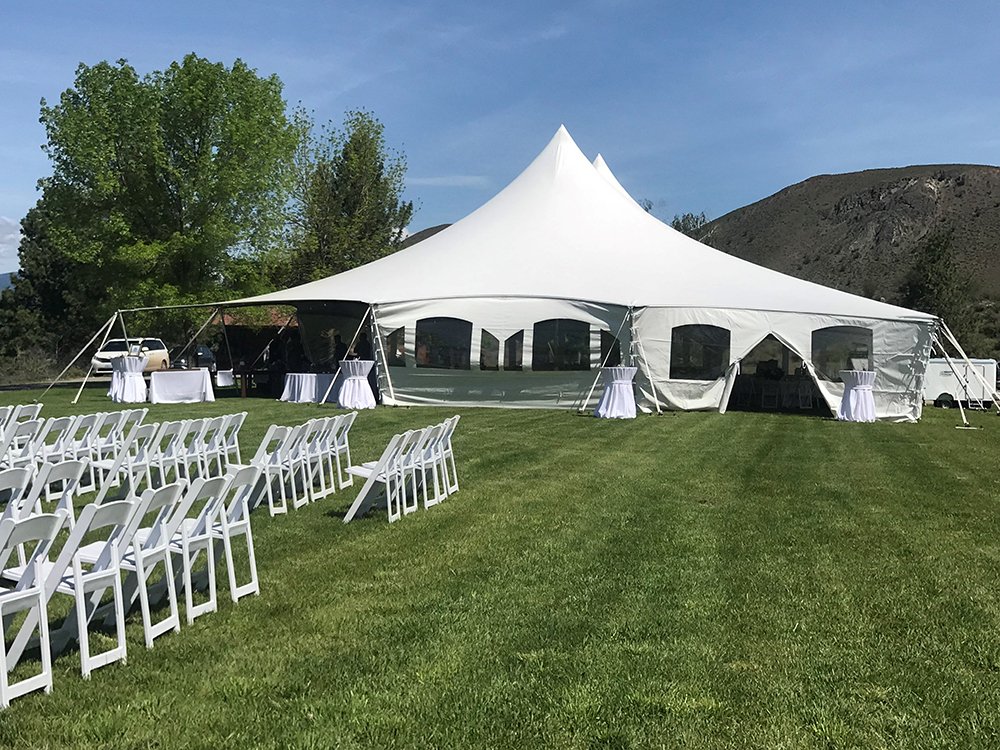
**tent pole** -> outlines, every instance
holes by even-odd
[[[126,351],[128,354],[129,348],[128,337],[125,325],[124,317],[120,309],[117,313],[119,321],[121,325],[122,330],[126,345]]]
[[[959,382],[966,382],[966,396],[968,396],[967,382],[959,374],[952,359],[948,355],[938,339],[935,337],[933,340],[942,355],[946,360],[949,366],[956,378]],[[963,424],[962,426],[956,426],[956,429],[976,429],[969,424],[962,406],[960,397],[957,401],[959,408],[960,414]]]
[[[210,316],[181,350],[177,356],[178,359],[182,357],[189,347],[195,342],[197,338],[219,313],[221,309],[217,307],[212,312]]]
[[[117,315],[112,315],[95,333],[87,343],[72,360],[68,363],[64,369],[48,386],[38,398],[42,398],[65,374],[79,359],[99,336],[104,332],[104,337],[101,346],[104,344]],[[76,404],[76,398],[72,403]],[[88,369],[88,378],[90,373]],[[80,396],[78,392],[77,399]],[[85,377],[84,383],[87,382]],[[90,369],[92,370],[92,364]]]
[[[375,339],[377,343],[379,352],[382,357],[383,366],[389,391],[390,398],[395,406],[395,400],[394,391],[387,361],[387,357],[383,347],[382,338],[379,332],[378,324],[374,302],[370,307],[372,322],[375,327]]]
[[[973,364],[962,348],[957,339],[943,320],[941,320],[941,325],[947,339],[956,350],[964,361],[967,366],[971,369],[975,376],[983,385],[992,398],[994,407],[1000,412],[1000,396],[997,392],[995,383],[991,384],[984,379],[979,371]],[[943,349],[938,341],[938,347]],[[968,397],[968,388],[966,392]]]
[[[251,365],[249,369],[253,370],[253,367],[261,358],[267,350],[271,343],[273,343],[289,325],[291,321],[296,315],[298,313],[293,313],[286,321],[268,343],[261,351]]]
[[[338,367],[326,390],[320,403],[326,403],[329,397],[338,376],[341,370],[341,363],[338,361]],[[348,347],[349,352],[354,346],[365,322],[371,310],[371,306],[370,305],[362,319]]]
[[[642,362],[646,369],[646,373],[649,380],[656,410],[658,415],[663,415],[658,397],[656,393],[656,386],[652,376],[644,350],[641,339],[635,326],[634,317],[634,312],[631,318],[630,333],[638,351]]]
[[[229,365],[230,370],[234,370],[234,365],[229,341],[225,321],[225,313],[224,309],[220,307],[219,309],[220,313],[220,319]]]
[[[585,400],[582,402],[578,412],[583,413],[592,396],[602,372],[611,354],[611,348],[604,357]],[[631,314],[632,308],[630,305],[615,335],[615,339],[619,341],[619,352],[620,350],[620,334],[626,322]]]

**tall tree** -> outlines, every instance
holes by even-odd
[[[298,111],[296,121],[302,135],[296,161],[296,181],[289,223],[290,256],[282,282],[300,283],[337,273],[371,261],[398,250],[404,238],[404,230],[413,214],[413,203],[402,200],[406,163],[403,155],[386,147],[383,123],[367,111],[348,111],[342,129],[327,125],[317,133],[305,113]]]
[[[263,78],[239,59],[230,67],[190,55],[162,70],[141,77],[125,60],[79,66],[74,84],[51,106],[43,100],[40,118],[48,136],[44,149],[52,161],[52,176],[40,181],[41,199],[24,220],[16,296],[33,304],[44,329],[56,327],[76,338],[93,329],[116,308],[196,302],[258,289],[261,280],[247,273],[245,259],[275,237],[289,192],[297,133],[286,117],[280,82],[275,76]],[[182,329],[190,322],[187,315],[172,316],[172,325]],[[181,335],[161,328],[149,334]],[[137,333],[152,320],[136,322]]]

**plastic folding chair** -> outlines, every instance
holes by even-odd
[[[33,546],[32,552],[24,565],[24,574],[17,580],[14,590],[0,591],[0,685],[0,708],[8,707],[12,699],[37,690],[51,693],[53,680],[48,622],[47,599],[43,587],[42,562],[46,559],[50,547],[63,525],[63,514],[44,514],[17,521],[10,519],[0,521],[0,569],[4,568],[14,550],[23,550],[25,546]],[[39,673],[11,682],[8,673],[13,670],[17,660],[9,664],[6,646],[6,630],[9,616],[26,611],[29,619],[35,622],[28,635],[37,627],[40,647],[41,669]]]
[[[347,469],[351,474],[366,479],[364,484],[344,517],[344,523],[348,523],[355,518],[364,515],[384,496],[391,522],[402,516],[398,497],[399,483],[397,479],[397,460],[403,441],[410,438],[410,433],[402,433],[392,437],[378,460],[367,465],[352,466]]]
[[[260,591],[250,519],[249,504],[262,472],[261,467],[249,466],[236,471],[227,487],[223,505],[219,512],[218,521],[212,525],[212,538],[222,542],[228,575],[230,595],[234,603],[247,594],[259,595]],[[233,549],[233,542],[241,536],[247,546],[249,574],[250,580],[242,585],[237,583]]]

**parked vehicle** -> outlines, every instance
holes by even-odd
[[[175,355],[172,361],[171,368],[178,369],[207,368],[210,372],[215,373],[217,369],[217,361],[214,352],[206,345],[199,344],[187,349],[182,356],[177,356],[180,350],[175,350]]]
[[[971,371],[973,366],[988,384],[993,385],[997,383],[997,361],[993,359],[970,359],[972,368],[962,360],[951,360],[960,377],[956,377],[955,373],[945,358],[931,358],[929,362],[924,381],[924,403],[932,403],[936,406],[947,408],[956,406],[959,400],[964,404],[989,406],[992,402],[992,395],[977,376]]]
[[[111,359],[130,354],[147,356],[148,361],[144,371],[167,369],[170,365],[170,357],[166,345],[158,338],[129,338],[127,342],[123,339],[109,339],[92,358],[91,365],[96,373],[110,373],[112,370]]]

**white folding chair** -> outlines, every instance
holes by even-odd
[[[178,505],[183,492],[187,487],[187,482],[174,482],[155,489],[147,489],[136,505],[135,511],[117,541],[120,568],[131,573],[123,589],[123,605],[126,612],[139,598],[146,648],[153,648],[154,639],[170,631],[179,631],[180,623],[172,563],[169,550],[169,537],[166,530],[168,520]],[[157,623],[152,622],[149,579],[158,564],[163,566],[163,573],[167,589],[169,613]],[[78,556],[82,562],[93,564],[97,563],[103,550],[99,543],[81,547]]]
[[[262,469],[256,466],[248,466],[235,471],[226,489],[225,500],[219,514],[217,522],[212,525],[212,538],[222,542],[227,568],[230,592],[233,602],[237,602],[240,597],[251,594],[259,595],[260,591],[250,519],[249,502],[258,483]],[[240,585],[237,581],[233,550],[233,541],[242,536],[247,546],[250,581]]]
[[[224,430],[227,419],[224,415],[206,420],[204,428],[200,436],[199,459],[201,475],[206,477],[215,476],[222,476],[225,472]]]
[[[13,590],[0,591],[0,686],[0,708],[8,707],[12,699],[40,689],[47,693],[51,692],[53,679],[48,622],[47,600],[43,585],[42,564],[47,558],[49,549],[63,525],[62,514],[44,514],[17,521],[10,519],[0,521],[0,569],[4,568],[14,550],[23,550],[25,546],[33,546],[32,552],[24,565],[24,575],[18,579]],[[9,673],[16,666],[17,657],[9,664],[6,643],[7,619],[18,612],[25,612],[34,623],[28,635],[38,628],[42,671],[11,683]]]
[[[354,411],[342,415],[333,439],[331,445],[337,471],[337,479],[341,489],[353,484],[353,476],[347,470],[352,464],[349,440],[349,433],[354,423],[358,413]]]
[[[275,494],[273,485],[276,481],[280,482],[282,477],[278,464],[279,459],[278,452],[279,448],[288,438],[291,432],[291,428],[285,426],[271,425],[268,429],[249,465],[258,467],[262,469],[270,516],[287,513],[287,505],[284,491]],[[230,468],[244,468],[242,465]]]
[[[239,433],[244,423],[247,416],[247,411],[230,415],[223,432],[224,459],[227,467],[231,465],[239,465],[242,463],[239,440]]]
[[[459,490],[459,484],[455,462],[452,439],[461,415],[456,415],[444,421],[445,426],[441,439],[441,457],[446,485],[446,494],[450,495]]]
[[[33,420],[38,418],[43,407],[40,402],[35,404],[21,405],[15,406],[11,419],[16,422],[21,422],[29,420]]]
[[[81,672],[86,680],[94,669],[126,659],[125,624],[119,561],[118,543],[138,505],[138,501],[122,500],[101,505],[89,504],[82,509],[75,526],[64,543],[55,562],[40,561],[44,598],[47,603],[55,593],[73,596],[75,605],[64,626],[68,628],[75,624],[80,648]],[[116,645],[99,654],[90,654],[89,625],[107,588],[112,589]],[[29,612],[8,652],[8,657],[16,665],[28,643],[32,632],[39,622],[34,612]],[[94,564],[85,568],[78,554],[86,535],[101,532],[100,551]],[[28,566],[21,565],[4,569],[3,577],[22,582]]]
[[[303,484],[304,502],[293,507],[299,507],[307,502],[313,502],[324,497],[328,494],[324,473],[325,464],[323,452],[325,447],[325,438],[329,419],[323,418],[318,418],[308,421],[301,429],[301,435],[297,454],[294,458],[298,461]],[[315,486],[318,480],[320,487],[318,491]]]
[[[344,517],[344,524],[367,513],[378,500],[384,495],[391,522],[402,516],[398,496],[398,483],[396,479],[396,463],[403,441],[409,438],[410,433],[402,433],[392,437],[378,460],[367,465],[354,466],[348,467],[347,471],[355,476],[361,477],[366,480]]]

